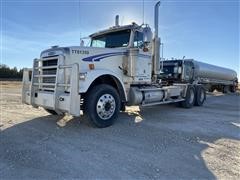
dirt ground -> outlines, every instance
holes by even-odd
[[[72,119],[63,129],[55,125],[59,117],[50,115],[42,109],[35,109],[29,106],[21,104],[21,87],[19,82],[0,82],[0,100],[1,106],[0,113],[0,179],[24,179],[28,178],[47,179],[53,178],[62,179],[78,178],[87,179],[105,178],[112,179],[191,179],[240,179],[240,173],[240,104],[240,96],[236,94],[224,95],[220,93],[213,93],[208,96],[204,106],[187,109],[180,108],[173,105],[164,105],[139,109],[138,107],[127,108],[127,112],[122,112],[114,125],[104,129],[100,129],[89,127],[83,118]]]

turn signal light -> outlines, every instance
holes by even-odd
[[[95,68],[94,64],[89,64],[89,69],[91,70],[95,69]]]

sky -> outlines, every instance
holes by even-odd
[[[65,46],[76,46],[80,44],[80,37],[85,37],[94,32],[108,28],[114,25],[114,18],[117,13],[120,17],[120,24],[123,25],[133,22],[140,24],[144,22],[148,24],[153,28],[154,6],[157,0],[84,0],[86,1],[78,0],[0,0],[0,11],[1,19],[0,36],[1,63],[6,64],[11,67],[15,67],[19,68],[26,67],[31,67],[33,59],[39,57],[41,51],[54,45]],[[240,59],[239,54],[239,29],[240,5],[239,0],[162,0],[159,13],[159,34],[164,44],[164,57],[169,59],[174,58],[192,58],[196,60],[233,69],[237,72],[239,77],[240,71],[239,63]]]

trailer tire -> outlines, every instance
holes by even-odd
[[[195,101],[195,88],[192,86],[188,86],[188,88],[186,94],[185,101],[183,101],[180,103],[182,107],[186,108],[190,108],[194,105]]]
[[[227,85],[223,86],[222,87],[222,92],[225,94],[229,93],[230,89],[231,88]]]
[[[237,86],[233,85],[230,87],[230,92],[235,93],[237,88],[235,87]]]
[[[99,128],[104,128],[112,125],[118,116],[120,109],[120,99],[119,94],[118,94],[116,89],[109,85],[105,84],[101,84],[94,87],[87,93],[84,112],[86,113],[87,118],[92,125]]]
[[[195,106],[202,106],[203,104],[206,99],[206,92],[203,86],[197,86],[196,89],[195,102]]]

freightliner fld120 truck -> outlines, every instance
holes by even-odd
[[[218,84],[226,85],[234,90],[237,81],[235,72],[227,69],[222,70],[215,66],[210,66],[191,60],[178,60],[163,62],[160,61],[160,39],[158,36],[158,14],[160,2],[155,5],[154,18],[154,34],[148,25],[140,25],[135,24],[120,26],[118,16],[116,18],[115,26],[105,30],[90,35],[91,41],[90,47],[79,46],[63,47],[55,46],[42,52],[39,59],[34,60],[32,69],[25,69],[23,77],[22,102],[37,107],[42,107],[52,114],[69,114],[73,116],[80,116],[80,110],[86,115],[91,123],[98,127],[106,127],[112,125],[118,115],[120,110],[124,111],[126,105],[130,106],[132,105],[147,106],[172,103],[179,103],[182,107],[189,108],[195,105],[200,106],[204,103],[206,96],[204,85],[208,84],[214,81]]]

